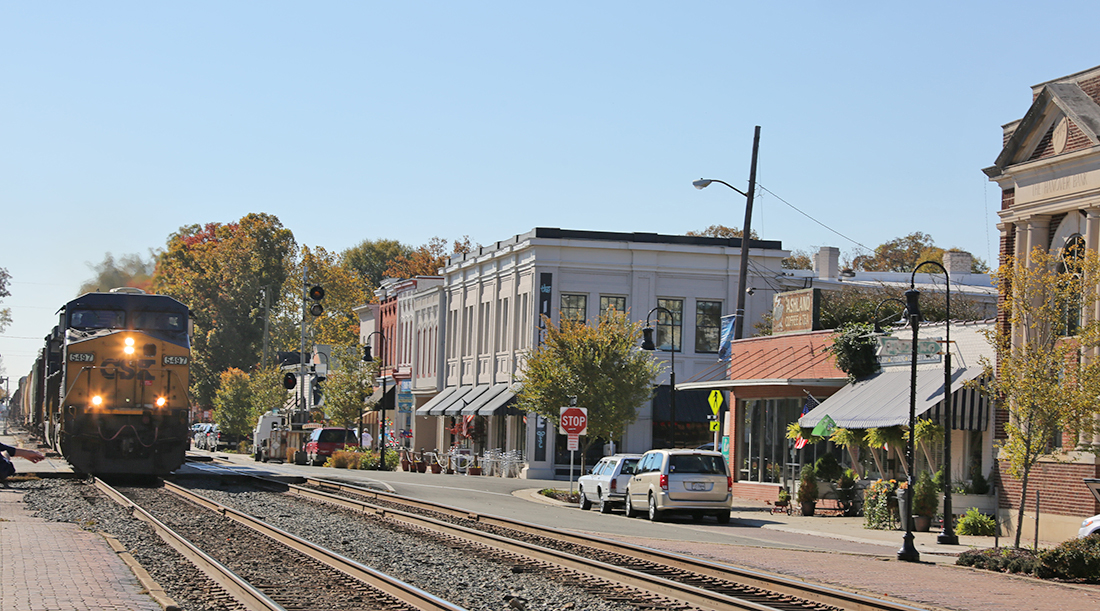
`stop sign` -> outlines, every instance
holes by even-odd
[[[581,435],[586,434],[587,424],[587,412],[586,408],[572,407],[562,407],[560,413],[560,426],[563,431],[570,435]]]

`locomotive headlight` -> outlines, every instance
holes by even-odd
[[[91,402],[93,406],[98,407],[102,405],[103,404],[103,400],[102,396],[98,395],[96,395],[92,397]]]
[[[165,397],[161,396],[163,397],[158,397],[155,402],[156,406],[161,408],[165,406],[167,402]]]
[[[134,345],[135,343],[133,338],[127,337],[125,340],[125,345],[124,350],[125,354],[129,355],[133,355],[135,351]]]

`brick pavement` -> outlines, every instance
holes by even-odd
[[[0,608],[4,611],[161,611],[161,607],[145,591],[131,570],[102,536],[82,529],[75,524],[50,522],[34,517],[22,501],[23,491],[0,487]]]

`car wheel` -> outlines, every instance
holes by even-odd
[[[253,458],[255,462],[259,462],[261,461],[261,457],[259,452],[255,452],[253,455]]]
[[[729,511],[723,511],[715,515],[719,524],[729,524],[731,516]]]
[[[626,517],[634,517],[638,515],[637,511],[635,510],[631,501],[631,495],[628,489],[626,494],[625,503],[625,513]]]
[[[607,514],[611,513],[612,509],[612,505],[610,501],[605,499],[601,497],[599,503],[599,512],[602,514]]]
[[[660,521],[663,517],[662,512],[658,509],[655,501],[652,494],[648,498],[648,517],[651,522],[656,522]]]
[[[585,511],[590,510],[592,506],[592,502],[587,496],[583,488],[581,488],[579,493],[580,497],[579,505],[580,509]]]

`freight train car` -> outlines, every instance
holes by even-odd
[[[34,405],[27,407],[39,415],[47,443],[67,459],[76,471],[95,474],[168,474],[183,464],[189,443],[189,407],[188,394],[190,357],[189,310],[185,305],[167,296],[147,294],[137,289],[125,288],[103,293],[87,293],[61,307],[59,323],[48,336],[42,353],[29,377]]]

